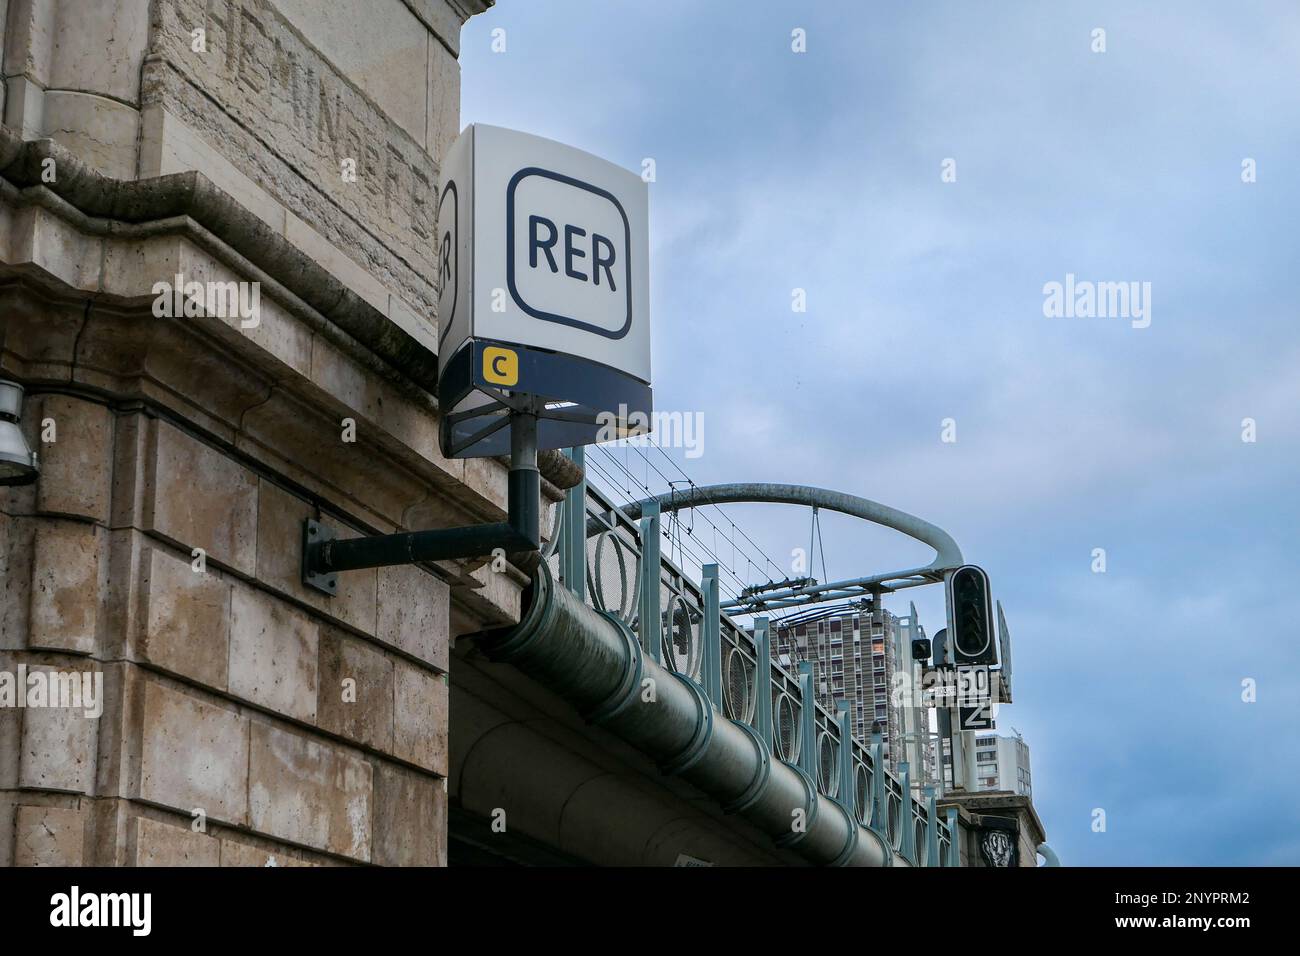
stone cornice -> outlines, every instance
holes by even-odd
[[[44,186],[86,215],[135,224],[186,215],[253,262],[313,308],[428,392],[435,391],[438,358],[330,273],[200,173],[193,171],[140,180],[120,180],[105,176],[83,163],[77,156],[51,140],[23,141],[15,131],[0,125],[0,176],[19,187]],[[52,167],[56,177],[49,183],[43,173]]]
[[[42,203],[58,216],[71,210],[100,223],[100,232],[125,238],[119,225],[190,233],[203,246],[205,238],[228,247],[239,260],[263,273],[304,307],[294,311],[376,372],[393,381],[436,414],[437,357],[309,256],[201,174],[194,171],[141,180],[120,180],[100,174],[52,140],[25,141],[9,127],[0,126],[0,177],[16,191],[36,202],[42,193],[59,201]],[[539,455],[541,475],[561,489],[576,485],[583,472],[564,456],[552,451]],[[55,179],[46,183],[45,170],[54,169]]]

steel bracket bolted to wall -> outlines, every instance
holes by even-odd
[[[342,571],[485,556],[499,550],[506,553],[533,552],[540,550],[540,478],[537,462],[537,416],[531,412],[511,411],[511,462],[508,477],[507,521],[489,524],[362,537],[339,540],[334,530],[310,518],[303,524],[301,573],[303,585],[330,596],[337,594],[337,573]]]

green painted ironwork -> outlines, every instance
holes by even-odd
[[[766,618],[756,618],[751,632],[730,620],[721,597],[718,565],[705,565],[699,586],[662,553],[660,501],[643,502],[632,516],[585,482],[567,493],[553,567],[579,602],[601,609],[604,595],[588,595],[586,567],[590,558],[587,537],[622,527],[626,546],[638,552],[635,568],[620,566],[620,573],[634,573],[636,620],[624,618],[637,632],[641,663],[628,659],[628,667],[651,674],[660,666],[681,671],[681,661],[697,654],[698,666],[684,668],[692,673],[674,673],[672,684],[690,685],[695,712],[694,723],[690,747],[660,764],[690,778],[698,762],[711,759],[710,741],[723,726],[743,732],[758,759],[758,773],[723,804],[727,812],[750,813],[771,800],[778,765],[793,771],[805,800],[811,828],[824,833],[827,815],[845,820],[834,824],[835,832],[854,827],[825,864],[883,857],[885,865],[915,865],[924,850],[926,865],[939,865],[945,842],[949,861],[959,841],[956,818],[939,819],[928,805],[911,794],[908,774],[901,781],[888,770],[878,732],[869,743],[851,737],[851,716],[842,706],[833,714],[816,701],[811,663],[801,661],[795,674],[771,658],[771,628]],[[798,749],[779,747],[773,694],[798,708]],[[835,738],[840,737],[832,751],[839,763],[829,777],[819,772],[824,737]],[[857,833],[858,767],[866,768],[869,785],[861,795],[863,831]],[[673,640],[678,661],[664,661],[667,639]],[[707,703],[710,729],[700,724],[700,701]],[[805,842],[790,833],[779,842],[792,848]],[[925,820],[925,843],[917,847],[916,826]],[[896,800],[897,824],[890,828],[890,799]],[[666,585],[673,597],[664,609],[660,589]],[[580,448],[569,455],[581,464]],[[671,631],[665,639],[665,610]],[[792,735],[783,723],[782,738]],[[779,754],[794,761],[772,759]]]
[[[849,705],[847,701],[839,701],[838,706],[838,724],[840,734],[838,744],[837,769],[839,773],[839,784],[836,796],[838,801],[851,815],[855,815],[855,780],[852,739],[850,724]]]
[[[798,765],[811,779],[815,775],[817,755],[815,709],[806,703],[815,699],[812,688],[813,668],[810,662],[804,661],[799,663],[799,685],[801,693],[800,720],[800,741]]]
[[[915,842],[915,833],[910,786],[910,767],[908,762],[904,761],[899,764],[901,782],[902,796],[898,825],[901,829],[900,854],[913,865],[917,865],[917,848]]]
[[[585,476],[566,492],[559,553],[561,557],[561,576],[566,587],[581,599],[586,598],[586,510],[587,484]],[[568,456],[581,468],[584,464],[585,456],[583,447],[576,447],[567,451]]]
[[[660,512],[657,506],[645,509],[640,523],[642,558],[640,568],[640,603],[639,614],[642,648],[656,664],[662,663],[662,619],[660,587]]]
[[[772,715],[770,636],[769,622],[767,618],[761,617],[755,620],[754,631],[756,647],[757,665],[755,670],[754,685],[756,695],[755,724],[760,736],[768,746],[769,750],[774,750]]]
[[[927,843],[926,862],[927,866],[936,867],[942,865],[939,849],[939,826],[936,807],[936,792],[934,787],[927,785],[924,789],[926,812],[926,833]]]
[[[959,812],[956,807],[947,807],[946,812],[950,842],[948,850],[949,854],[947,865],[953,867],[961,866],[959,837],[960,831],[960,826],[958,818]]]
[[[871,753],[873,765],[873,804],[871,816],[871,828],[888,840],[890,836],[888,826],[887,784],[884,770],[883,741],[880,731],[873,728],[871,747]]]
[[[703,567],[704,575],[701,584],[704,600],[704,615],[701,624],[701,652],[703,656],[702,677],[705,692],[714,707],[719,711],[723,710],[721,674],[721,621],[719,609],[720,584],[717,564],[708,564]]]

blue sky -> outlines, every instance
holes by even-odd
[[[1293,3],[840,3],[501,1],[462,32],[462,123],[489,122],[565,141],[636,170],[651,156],[658,176],[650,188],[653,349],[657,408],[705,413],[704,455],[679,463],[696,482],[791,481],[848,491],[914,512],[946,528],[991,577],[1015,636],[1016,704],[1001,711],[998,730],[1020,729],[1031,748],[1037,809],[1066,864],[1300,864],[1300,662],[1296,484],[1300,474],[1300,297],[1297,293],[1300,11]],[[1082,280],[1151,282],[1151,326],[1137,330],[1124,318],[1045,318],[1043,286],[1070,273]],[[845,519],[823,518],[830,577],[857,576],[928,560],[928,549]],[[808,516],[793,509],[736,506],[729,512],[777,560],[808,542]],[[942,626],[942,593],[931,587],[886,601],[899,614],[913,598],[932,632]],[[807,312],[791,312],[792,288],[806,289]],[[806,30],[807,53],[791,52],[792,29]],[[940,441],[943,419],[956,420],[957,442]],[[1106,549],[1107,572],[1092,572],[1093,548]],[[1244,678],[1257,681],[1257,702],[1241,701]],[[941,182],[941,163],[956,160],[957,182]],[[1256,160],[1257,182],[1242,183],[1244,158]],[[491,51],[492,29],[505,29],[506,52]],[[1257,441],[1241,441],[1245,417],[1257,421]],[[1106,832],[1092,832],[1093,808],[1106,810]],[[1093,53],[1092,30],[1106,30],[1106,52]]]

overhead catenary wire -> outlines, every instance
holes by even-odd
[[[715,563],[741,587],[745,586],[743,580],[724,562],[704,544],[694,537],[680,538],[672,538],[670,532],[664,532],[671,539],[681,554],[688,557],[701,568],[708,563]],[[605,468],[601,466],[598,459],[592,458],[587,461],[597,476],[602,479],[601,483],[607,490],[616,491],[625,499],[620,504],[632,504],[637,500],[618,489],[617,479]]]
[[[711,559],[723,574],[730,577],[736,586],[732,596],[737,596],[746,586],[746,582],[697,536],[674,535],[671,529],[663,529],[661,533],[677,546],[679,556],[688,556],[699,570]],[[618,504],[635,504],[636,499],[623,492],[616,477],[601,465],[598,458],[588,456],[587,464],[603,486],[614,496],[614,491],[625,500]],[[775,609],[764,616],[774,619],[780,627],[789,615],[795,612],[792,608]],[[795,661],[803,659],[796,645],[789,648]],[[622,463],[615,457],[606,452],[612,465],[621,467]],[[760,612],[741,612],[730,616],[739,617],[751,616]],[[772,647],[772,656],[777,657],[779,647],[774,643]],[[752,572],[753,560],[746,554]],[[681,559],[678,566],[686,566],[687,562]],[[643,486],[649,494],[652,490],[647,486]]]
[[[679,556],[688,557],[701,569],[707,563],[715,563],[734,586],[733,596],[738,597],[752,582],[741,577],[736,566],[738,557],[744,557],[752,579],[754,568],[769,567],[777,573],[773,578],[784,573],[778,563],[725,511],[715,502],[706,502],[707,506],[721,516],[730,531],[726,536],[731,545],[732,556],[730,561],[723,560],[715,547],[711,549],[691,527],[683,537],[679,523],[664,531],[670,542],[670,550],[675,547]],[[622,504],[632,504],[636,502],[626,481],[631,481],[651,497],[655,493],[651,485],[651,471],[665,485],[670,494],[675,491],[675,486],[684,482],[696,493],[699,487],[689,474],[657,445],[652,446],[682,478],[671,478],[647,455],[636,445],[626,444],[626,448],[641,458],[646,466],[645,480],[640,479],[633,473],[626,459],[622,460],[608,448],[592,445],[591,451],[598,452],[600,456],[588,456],[588,462],[600,479],[600,483],[611,495],[623,498]],[[712,529],[715,537],[722,530],[708,513],[700,513],[703,509],[695,508],[691,511]],[[775,609],[767,615],[782,620],[789,614],[789,609]],[[736,532],[757,552],[758,557],[736,541]],[[739,617],[760,612],[740,612]]]
[[[688,532],[688,537],[671,539],[680,550],[689,555],[702,566],[710,562],[703,559],[707,557],[729,576],[741,590],[747,584],[734,569],[734,559],[730,562],[725,561],[717,554],[715,549],[711,549],[698,536]],[[591,459],[593,466],[603,479],[603,483],[617,490],[618,482],[607,470],[598,464],[598,459]],[[623,493],[626,504],[635,503],[635,499]],[[705,515],[704,519],[716,532],[718,527]],[[616,466],[621,468],[622,464],[617,459],[610,456],[609,460]],[[643,485],[644,490],[649,494],[654,494],[650,485]],[[687,544],[688,540],[699,546],[699,551]],[[667,481],[667,477],[655,467],[655,472]],[[745,553],[746,558],[753,564],[753,557]],[[771,559],[765,555],[764,556],[770,564]],[[607,454],[606,449],[599,449]]]
[[[764,558],[771,567],[779,573],[783,573],[781,566],[770,557],[743,529],[738,527],[726,512],[716,503],[709,500],[708,504],[731,523],[733,529],[740,530],[742,535]],[[693,489],[698,490],[698,486],[674,459],[667,455],[659,445],[651,445],[659,454],[677,470],[684,480],[688,481]],[[705,515],[705,520],[711,520]]]
[[[687,482],[693,490],[699,487],[683,469],[657,445],[652,446],[682,477],[678,479],[669,478],[637,445],[629,444],[625,446],[642,458],[647,467],[647,476],[645,482],[638,482],[648,495],[653,493],[649,480],[649,472],[653,471],[671,492],[676,483]],[[733,532],[731,538],[734,550],[734,532],[739,530],[741,534],[764,559],[757,564],[761,567],[764,563],[781,574],[781,568],[742,527],[739,527],[717,504],[709,502],[710,506],[726,519]],[[606,447],[592,446],[607,455],[615,466],[623,467]],[[708,515],[700,516],[716,530],[717,526]],[[628,470],[628,474],[634,481],[638,480]],[[747,555],[748,559],[753,562],[752,556]],[[700,509],[692,509],[693,514]]]
[[[611,490],[617,489],[624,499],[622,504],[634,504],[637,499],[618,488],[618,479],[610,474],[608,470],[599,464],[599,459],[592,458],[591,463],[593,467]],[[712,558],[714,562],[719,564],[720,568],[729,572],[733,570],[700,540],[699,547],[704,553],[704,557]],[[692,547],[685,550],[695,559],[699,560],[703,557]],[[611,464],[622,469],[622,464],[616,459],[611,459]],[[650,486],[643,486],[647,492],[651,491]],[[699,541],[693,535],[689,540]],[[709,562],[701,560],[701,564]]]

